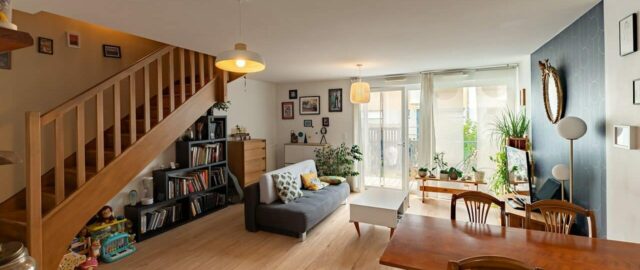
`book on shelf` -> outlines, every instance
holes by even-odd
[[[190,205],[192,216],[196,216],[213,209],[219,206],[225,205],[225,201],[226,195],[214,192],[209,192],[211,193],[207,193],[194,196],[192,198],[190,201]]]
[[[209,172],[206,168],[202,170],[194,171],[187,174],[183,176],[170,176],[168,182],[167,199],[173,199],[179,197],[185,196],[191,193],[198,192],[205,190],[209,188]]]
[[[212,144],[209,144],[190,147],[191,155],[190,167],[193,167],[223,161],[225,158],[224,151],[224,147],[222,143],[216,143]]]
[[[182,215],[181,204],[176,204],[171,206],[166,207],[142,214],[140,217],[140,230],[142,234],[151,231],[170,225],[182,219]]]
[[[212,186],[215,186],[226,185],[227,181],[227,176],[225,168],[221,167],[217,167],[219,168],[212,168],[211,171],[211,178]]]

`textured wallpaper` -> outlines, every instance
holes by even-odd
[[[559,163],[569,164],[569,142],[558,135],[554,125],[550,123],[546,117],[542,91],[541,72],[538,66],[538,61],[547,59],[558,69],[566,93],[565,116],[575,116],[584,120],[589,128],[585,136],[574,142],[574,203],[595,211],[598,225],[598,236],[603,238],[606,234],[606,171],[605,148],[605,98],[604,65],[604,23],[603,6],[601,2],[531,55],[532,100],[530,108],[532,115],[532,130],[533,156],[535,163],[534,173],[540,184],[551,176],[551,169]],[[580,219],[578,228],[582,233],[586,233],[585,221]]]

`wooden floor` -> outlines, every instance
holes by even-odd
[[[234,205],[208,216],[136,245],[139,252],[116,263],[100,265],[100,269],[252,269],[392,269],[377,263],[389,240],[389,228],[360,224],[362,236],[358,238],[353,224],[349,222],[349,210],[347,205],[343,205],[308,233],[306,241],[302,242],[295,238],[266,232],[248,233],[244,228],[243,204]],[[408,213],[422,215],[434,216],[448,219],[450,202],[445,200],[428,200],[423,204],[418,197],[412,197]],[[493,210],[489,223],[499,224],[497,211]],[[465,209],[458,207],[458,216],[461,221],[466,219]],[[359,195],[353,194],[350,199]]]

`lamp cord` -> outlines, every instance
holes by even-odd
[[[242,0],[238,0],[238,11],[239,25],[238,23],[239,29],[239,39],[238,37],[239,42],[243,42],[242,37],[242,14],[243,16],[242,9]]]

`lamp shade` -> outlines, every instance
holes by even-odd
[[[225,51],[219,54],[216,58],[216,67],[226,71],[238,73],[250,73],[259,72],[265,69],[266,67],[264,59],[258,53],[247,50],[246,44],[242,43],[236,43],[234,49],[235,50]]]
[[[569,140],[575,140],[581,138],[585,134],[587,130],[587,126],[585,122],[581,119],[577,117],[565,117],[559,121],[556,127],[558,134],[562,137]]]
[[[552,170],[552,174],[555,179],[560,180],[568,180],[570,176],[570,172],[568,166],[567,166],[563,164],[559,164],[555,166],[554,166]]]
[[[351,103],[358,104],[368,103],[370,100],[370,87],[369,83],[360,81],[351,84],[350,95],[350,99]]]

